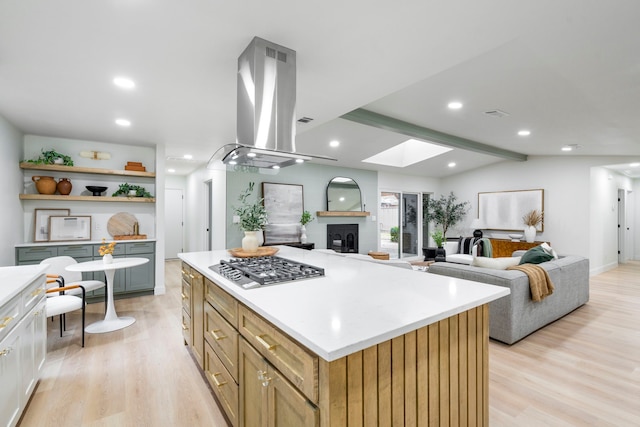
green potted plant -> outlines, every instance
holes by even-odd
[[[123,183],[125,184],[120,184],[118,190],[112,194],[112,197],[124,196],[133,197],[137,197],[154,198],[144,187],[136,185],[131,185],[127,183]]]
[[[52,149],[45,151],[43,148],[38,158],[24,161],[36,164],[42,164],[49,165],[56,164],[68,166],[73,166],[74,163],[70,156],[60,153]]]
[[[233,213],[239,217],[239,227],[244,231],[245,236],[242,240],[242,247],[244,251],[251,252],[256,252],[259,245],[257,233],[262,230],[267,223],[267,215],[262,198],[256,200],[252,202],[248,200],[254,189],[254,183],[250,182],[248,186],[240,195],[238,199],[241,203],[239,207],[233,206]]]
[[[305,210],[302,214],[301,217],[300,221],[301,225],[301,229],[300,242],[303,243],[307,243],[306,228],[306,224],[307,224],[315,219],[311,214],[310,212]]]

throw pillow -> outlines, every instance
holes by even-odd
[[[463,254],[472,254],[472,250],[474,245],[479,238],[470,237],[466,237],[466,238],[461,236],[458,241],[458,252],[456,253]],[[482,250],[477,252],[482,253]]]
[[[545,252],[553,256],[554,259],[558,259],[558,256],[554,249],[547,243],[545,242],[540,245]]]
[[[529,249],[522,257],[519,264],[523,264],[527,263],[534,264],[538,264],[549,261],[554,259],[552,255],[548,254],[541,246],[536,246],[536,247]]]
[[[474,257],[471,265],[476,266],[482,268],[488,268],[500,270],[506,270],[508,267],[518,265],[520,261],[521,257],[501,257],[497,258],[479,257]]]

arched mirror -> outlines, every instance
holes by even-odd
[[[356,211],[360,212],[363,211],[361,194],[359,186],[353,179],[345,177],[334,177],[329,183],[327,187],[327,211]]]

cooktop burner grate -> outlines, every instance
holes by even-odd
[[[259,285],[267,285],[284,282],[324,276],[324,269],[295,261],[275,256],[263,256],[265,257],[243,258],[232,258],[227,261],[222,259],[219,264],[209,267],[213,270],[225,277],[247,288],[252,284]]]

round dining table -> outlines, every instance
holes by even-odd
[[[88,333],[104,333],[122,329],[129,326],[135,322],[135,318],[127,316],[118,317],[115,308],[113,294],[115,270],[125,268],[138,266],[150,262],[148,258],[133,257],[129,258],[113,258],[112,263],[106,263],[103,259],[78,263],[66,267],[66,271],[89,272],[104,271],[106,280],[107,303],[105,318],[86,326],[85,331]]]

